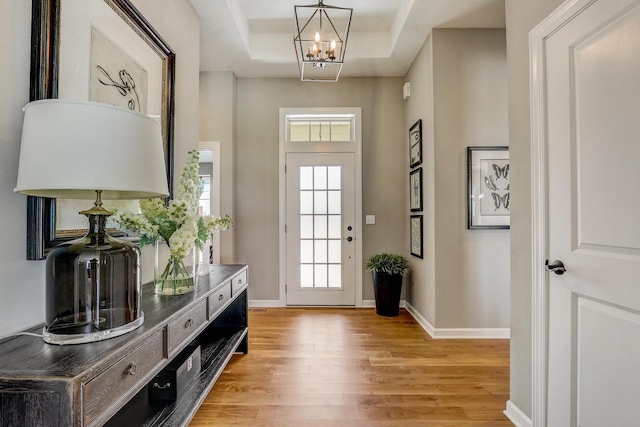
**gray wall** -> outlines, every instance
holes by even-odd
[[[423,154],[425,255],[424,259],[411,258],[412,284],[408,301],[434,328],[509,328],[509,230],[466,230],[466,146],[508,145],[506,61],[505,31],[501,29],[434,29],[405,78],[411,83],[412,93],[406,104],[405,125],[407,129],[420,117],[423,121]]]
[[[405,190],[408,184],[406,165],[407,154],[403,121],[402,86],[403,80],[398,78],[342,78],[336,84],[301,82],[296,79],[237,79],[237,169],[236,178],[237,198],[236,213],[237,255],[236,261],[250,264],[253,278],[249,292],[250,299],[275,300],[279,298],[278,224],[279,182],[278,166],[279,158],[279,107],[362,107],[363,185],[363,214],[376,214],[376,225],[363,225],[363,260],[375,252],[386,251],[408,254],[408,239],[405,232],[407,217]],[[363,300],[373,300],[373,292],[370,272],[363,275]]]
[[[229,215],[236,220],[236,183],[235,179],[236,169],[236,119],[237,115],[236,78],[232,72],[219,72],[215,73],[200,73],[200,91],[199,95],[200,113],[200,120],[199,137],[200,141],[220,141],[220,216]],[[236,233],[238,229],[237,222],[231,229],[220,233],[220,263],[235,263],[236,251]]]
[[[435,155],[435,182],[436,324],[436,328],[509,328],[509,230],[467,230],[466,225],[467,195],[466,174],[466,146],[508,145],[507,80],[505,31],[501,29],[434,29],[432,33],[433,45],[433,64]]]
[[[539,0],[534,2],[520,1],[506,1],[507,53],[509,96],[509,129],[511,169],[511,185],[513,189],[511,201],[512,210],[511,223],[511,392],[510,400],[527,415],[531,415],[532,384],[531,375],[532,308],[531,303],[532,292],[531,273],[531,182],[530,155],[531,151],[530,126],[529,58],[528,33],[557,7],[561,4],[563,0]]]
[[[12,193],[16,182],[23,114],[21,109],[28,101],[29,81],[31,2],[24,0],[2,0],[0,4],[0,53],[5,60],[0,70],[0,222],[0,293],[0,336],[43,322],[44,316],[44,261],[25,261],[26,221],[26,196]],[[198,147],[198,104],[192,101],[198,97],[199,39],[199,19],[188,0],[178,0],[167,2],[160,9],[153,0],[134,0],[134,3],[177,53],[175,151],[177,172],[181,170],[189,149]]]
[[[411,271],[407,293],[407,300],[432,326],[436,324],[436,256],[435,233],[435,159],[434,152],[433,51],[432,35],[430,35],[415,59],[405,77],[405,81],[410,83],[411,95],[405,102],[405,129],[409,129],[417,120],[422,119],[423,193],[423,259],[409,257]],[[408,151],[408,130],[406,146]],[[409,233],[409,224],[407,224],[407,233]]]

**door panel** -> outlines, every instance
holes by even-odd
[[[640,296],[640,227],[636,216],[640,206],[640,48],[640,9],[638,0],[600,0],[592,3],[564,26],[549,37],[546,43],[546,109],[548,156],[548,252],[550,260],[560,259],[568,269],[564,275],[549,274],[549,296],[548,425],[553,427],[580,426],[633,426],[640,417],[640,407],[637,402],[640,379]]]
[[[286,223],[287,305],[355,305],[355,198],[354,155],[350,153],[287,153],[286,158]]]

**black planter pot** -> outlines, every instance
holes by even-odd
[[[376,308],[376,313],[381,316],[389,317],[398,316],[399,312],[399,307],[403,276],[401,275],[390,275],[386,273],[373,271],[373,280]]]

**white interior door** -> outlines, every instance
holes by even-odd
[[[561,269],[548,273],[549,310],[548,329],[548,427],[640,426],[640,224],[638,217],[640,208],[640,2],[631,0],[600,0],[585,4],[578,14],[567,19],[546,41],[546,102],[548,186],[548,258],[564,263],[567,272],[560,276]]]
[[[354,153],[286,153],[286,305],[355,305],[355,206]]]

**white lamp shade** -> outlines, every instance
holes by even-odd
[[[14,191],[33,196],[90,199],[95,199],[95,190],[102,190],[102,199],[132,199],[168,196],[168,189],[162,137],[159,123],[150,117],[129,110],[100,103],[49,99],[29,103],[25,109],[17,184]]]

